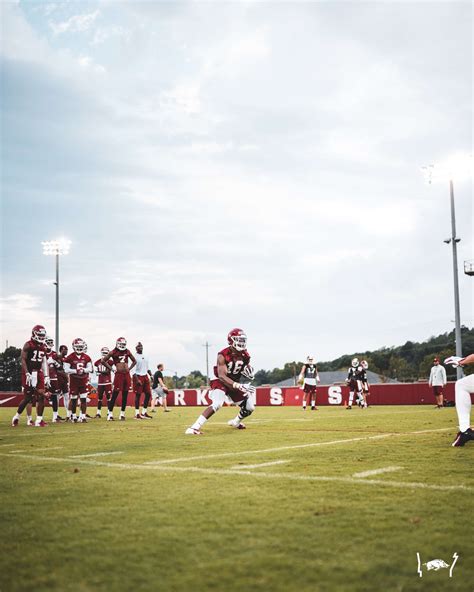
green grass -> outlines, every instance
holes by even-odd
[[[351,591],[474,590],[474,542],[472,531],[474,444],[456,449],[449,446],[457,430],[455,409],[435,410],[431,407],[384,407],[347,411],[341,408],[323,408],[317,412],[259,407],[242,431],[233,430],[224,423],[235,415],[235,409],[224,408],[205,427],[205,437],[184,436],[184,429],[197,416],[198,408],[174,408],[170,414],[157,413],[152,421],[135,422],[129,409],[126,423],[92,420],[86,425],[55,424],[44,428],[27,428],[24,421],[14,430],[9,425],[13,410],[0,410],[1,511],[0,591],[198,591]],[[450,580],[447,568],[418,577],[416,555],[419,551],[423,562],[439,558],[450,564],[455,550],[460,557]],[[402,467],[396,471],[363,478],[353,478],[352,474],[384,467]],[[73,455],[94,454],[98,452],[118,452],[122,454],[72,459]],[[296,446],[358,438],[354,442],[302,447]],[[287,461],[259,468],[243,468],[247,465]],[[222,454],[232,455],[178,461],[183,458]],[[175,458],[173,463],[143,464]],[[448,489],[462,484],[466,489]],[[434,430],[414,435],[409,432]]]

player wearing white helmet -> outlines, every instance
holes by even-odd
[[[73,423],[78,421],[76,413],[78,397],[80,400],[80,410],[79,423],[87,423],[86,413],[87,409],[87,403],[89,374],[93,372],[92,361],[90,357],[85,353],[86,345],[85,341],[81,338],[76,338],[72,343],[73,352],[64,359],[64,372],[70,376],[70,407],[68,410],[68,418],[72,418]]]
[[[108,412],[107,421],[114,421],[113,411],[116,400],[120,393],[122,398],[121,407],[120,420],[125,422],[125,413],[129,390],[131,386],[131,378],[130,371],[136,364],[136,360],[134,356],[127,348],[127,340],[123,337],[119,337],[116,342],[116,347],[105,356],[102,361],[107,368],[112,371],[112,363],[115,367],[115,373],[112,396],[108,405]],[[129,361],[131,361],[131,365],[129,367]]]
[[[306,411],[307,401],[308,399],[311,406],[311,410],[316,410],[316,399],[317,385],[320,381],[320,379],[313,355],[309,355],[306,362],[302,367],[299,376],[299,380],[302,384],[303,394],[303,400],[302,409]]]
[[[96,418],[101,418],[101,412],[103,401],[103,397],[105,394],[107,405],[112,395],[112,373],[110,369],[104,365],[103,359],[111,352],[108,347],[104,346],[101,350],[101,357],[93,363],[98,375],[97,400],[97,409]]]
[[[348,371],[348,375],[346,379],[346,382],[349,387],[349,396],[348,403],[346,407],[348,410],[352,409],[353,399],[354,401],[354,395],[357,394],[357,400],[361,399],[365,402],[360,406],[366,407],[365,401],[362,394],[362,377],[363,369],[357,357],[354,357],[351,362],[351,366]]]
[[[474,439],[474,430],[470,427],[471,401],[471,395],[474,394],[474,373],[456,381],[455,388],[455,403],[459,424],[459,431],[455,439],[452,444],[453,447],[462,447],[469,441]],[[445,359],[444,363],[456,367],[474,364],[474,353],[463,358],[452,356]]]
[[[229,346],[220,351],[217,358],[217,363],[214,369],[215,379],[211,381],[209,396],[212,401],[211,405],[205,409],[192,426],[185,430],[185,434],[192,435],[202,435],[201,429],[205,422],[227,402],[234,403],[240,407],[240,411],[236,417],[227,424],[237,429],[246,429],[241,420],[251,415],[255,408],[255,395],[256,389],[249,382],[253,377],[253,370],[250,364],[250,356],[246,349],[247,343],[247,337],[242,329],[236,328],[230,331],[227,338]],[[241,379],[248,380],[242,384]]]

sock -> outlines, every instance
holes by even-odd
[[[67,417],[70,418],[72,414],[72,411],[68,409],[67,410]]]
[[[120,417],[125,417],[125,411],[121,410],[120,415]]]
[[[236,426],[239,425],[240,425],[242,418],[241,419],[240,414],[239,414],[234,418],[233,422]]]
[[[146,407],[142,409],[142,414],[146,414],[147,412],[147,408]]]
[[[19,420],[20,419],[20,415],[18,412],[14,415],[13,419],[15,420]],[[30,416],[27,416],[27,419],[30,419]]]
[[[191,427],[193,429],[200,430],[200,429],[208,419],[202,415],[198,417],[198,418],[195,422]]]
[[[58,411],[53,411],[53,420],[57,419],[58,415]]]
[[[350,392],[349,396],[349,400],[348,405],[351,406],[352,406],[353,401],[354,397],[354,392]]]
[[[76,413],[74,413],[73,412],[72,417],[74,420],[78,418],[77,417]]]
[[[305,411],[306,407],[306,402],[304,402],[302,406],[302,407]]]
[[[102,410],[98,409],[96,415],[101,416],[101,411]]]
[[[36,421],[36,425],[39,425],[43,419],[43,416],[37,416]]]
[[[68,410],[69,406],[69,393],[64,393],[63,396],[63,401],[65,409]]]
[[[32,417],[31,415],[27,415],[27,422],[31,422],[32,421]],[[17,417],[15,418],[19,419],[20,417],[17,413]]]
[[[135,409],[135,416],[139,416],[140,414],[139,409]]]
[[[455,385],[455,403],[459,424],[459,430],[464,433],[470,426],[471,399],[470,392],[466,389],[467,385],[463,383],[467,378],[472,378],[468,376],[457,381]]]

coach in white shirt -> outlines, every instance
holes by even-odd
[[[143,353],[143,346],[140,341],[136,346],[136,361],[135,372],[133,376],[133,385],[135,393],[135,419],[153,419],[147,412],[147,408],[151,398],[151,387],[150,380],[151,372],[149,369],[149,365],[148,358]],[[140,401],[142,393],[145,396],[141,413],[140,411]]]
[[[444,367],[440,363],[439,358],[434,358],[434,364],[431,370],[429,380],[429,385],[433,388],[433,392],[435,396],[437,404],[437,409],[443,408],[443,389],[447,382],[446,372]]]

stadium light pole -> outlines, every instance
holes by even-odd
[[[460,307],[459,286],[458,271],[457,244],[462,240],[456,234],[456,223],[454,193],[454,184],[453,180],[456,175],[456,171],[462,174],[467,170],[472,176],[472,156],[454,156],[449,162],[444,165],[436,165],[432,164],[426,167],[422,167],[425,172],[429,185],[436,178],[440,178],[449,181],[451,222],[451,237],[442,241],[447,244],[451,244],[452,249],[453,271],[454,302],[455,308],[455,342],[456,356],[462,357],[462,341],[460,317]],[[458,366],[456,370],[458,379],[462,378],[464,374],[462,368]]]
[[[59,346],[59,256],[68,254],[70,249],[71,241],[67,239],[62,238],[57,240],[45,241],[42,242],[43,250],[43,254],[55,256],[56,268],[56,273],[54,285],[55,285],[55,345],[57,349]]]

